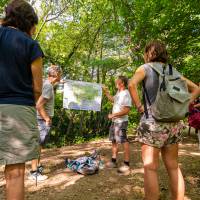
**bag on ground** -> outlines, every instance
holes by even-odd
[[[93,151],[95,152],[89,156],[85,156],[75,159],[77,160],[72,160],[66,159],[65,162],[66,167],[73,171],[83,175],[91,175],[97,173],[99,169],[100,159],[100,157],[97,151]]]

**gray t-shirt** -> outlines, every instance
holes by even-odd
[[[48,81],[50,80],[45,80],[43,84],[42,93],[42,97],[48,100],[47,101],[47,102],[44,107],[45,109],[45,110],[50,117],[53,117],[54,115],[54,92],[53,85]],[[42,118],[39,113],[37,113],[37,117],[38,119],[42,119]]]
[[[128,90],[126,88],[125,90],[118,92],[117,93],[114,97],[114,101],[112,113],[117,113],[122,111],[123,107],[130,107],[132,106],[132,102],[130,94]],[[116,118],[117,119],[113,119],[113,122],[118,123],[125,122],[123,121],[128,121],[128,115],[124,115],[124,116]]]

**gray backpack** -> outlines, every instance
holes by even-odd
[[[185,118],[186,114],[188,113],[190,97],[186,81],[182,80],[180,76],[174,75],[178,73],[173,73],[174,68],[169,64],[170,65],[163,65],[161,69],[158,65],[152,63],[148,63],[148,67],[149,66],[158,74],[159,78],[159,85],[155,101],[151,104],[148,94],[148,92],[145,87],[144,80],[143,83],[143,88],[144,106],[145,110],[146,118],[148,118],[148,111],[146,103],[146,98],[148,102],[149,103],[151,112],[153,116],[157,121],[166,122],[176,122]],[[169,71],[167,72],[167,67]]]

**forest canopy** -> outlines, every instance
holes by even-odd
[[[200,4],[198,0],[185,0],[179,1],[165,0],[79,0],[29,0],[38,13],[40,19],[35,37],[39,42],[44,52],[45,56],[44,64],[46,68],[51,63],[61,66],[65,77],[68,79],[102,83],[108,86],[112,93],[115,93],[114,79],[119,75],[124,75],[130,78],[135,70],[143,63],[143,53],[145,45],[149,40],[158,39],[166,43],[170,59],[170,63],[180,71],[184,75],[196,83],[200,83],[200,69],[199,65],[200,61],[200,13],[199,8]],[[81,112],[62,110],[62,97],[57,94],[56,107],[56,115],[54,119],[54,129],[52,133],[52,142],[61,145],[70,142],[84,141],[86,139],[106,134],[109,123],[106,116],[110,111],[111,106],[104,97],[102,105],[102,112],[98,113],[79,111]],[[133,107],[130,117],[130,127],[137,123],[138,119],[138,114]],[[1,0],[0,5],[1,16],[3,16],[4,7],[8,1],[6,0]]]

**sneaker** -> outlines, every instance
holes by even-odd
[[[109,168],[117,168],[117,163],[116,162],[108,161],[110,162],[106,163],[106,167]]]
[[[33,171],[31,171],[28,177],[29,180],[39,181],[43,181],[49,178],[47,177],[49,176],[43,175],[38,171],[31,172]]]
[[[129,166],[124,164],[125,165],[121,165],[123,166],[119,167],[117,171],[119,171],[117,172],[124,175],[128,175],[130,172],[130,167]]]
[[[41,165],[37,167],[38,173],[39,171],[42,175],[42,173],[44,169],[45,168]]]

